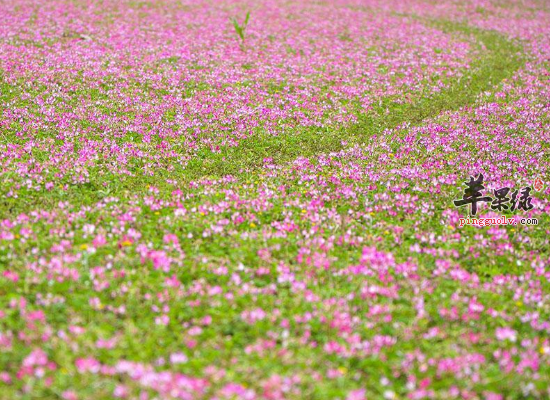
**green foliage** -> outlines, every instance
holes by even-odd
[[[245,40],[245,33],[249,20],[250,16],[250,12],[247,12],[243,23],[242,26],[234,16],[231,20],[233,24],[235,31],[243,43]]]

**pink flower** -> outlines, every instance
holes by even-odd
[[[179,364],[186,363],[188,360],[187,356],[183,353],[174,353],[170,355],[170,362],[173,364]]]
[[[163,238],[164,243],[168,244],[173,243],[171,244],[177,245],[179,244],[179,240],[177,236],[174,234],[165,234]]]
[[[366,400],[366,393],[365,389],[357,389],[359,390],[354,390],[348,393],[348,395],[346,398],[346,400]]]
[[[241,385],[233,383],[229,383],[220,390],[220,394],[222,398],[227,399],[231,399],[236,398],[244,400],[253,400],[257,398],[253,390],[245,388]]]
[[[4,271],[3,274],[4,277],[9,280],[13,282],[17,282],[19,280],[19,276],[16,272],[8,271]]]
[[[0,372],[0,381],[5,383],[6,384],[10,384],[12,381],[12,379],[8,372]]]
[[[128,389],[123,385],[117,385],[114,390],[113,395],[114,397],[119,398],[124,398],[128,396]]]
[[[195,326],[188,330],[188,334],[192,336],[197,336],[201,334],[202,334],[203,331],[201,327]]]
[[[25,367],[38,366],[44,366],[47,364],[48,360],[46,353],[42,350],[40,349],[36,349],[28,355],[24,360],[22,365]]]
[[[101,365],[96,359],[89,357],[91,358],[80,358],[76,360],[75,365],[79,372],[82,373],[89,372],[94,374],[99,372]]]
[[[262,320],[266,317],[266,313],[260,308],[256,308],[256,309],[244,311],[241,315],[241,318],[246,322],[250,324],[253,324],[258,321]]]
[[[77,395],[74,391],[70,390],[69,390],[62,392],[62,396],[63,400],[78,400],[78,396]]]
[[[105,237],[103,235],[99,234],[94,238],[94,239],[92,242],[93,246],[97,248],[98,247],[104,246],[107,242]]]
[[[164,314],[160,316],[155,318],[155,324],[158,325],[168,325],[170,319],[168,315],[166,315]]]
[[[515,342],[517,338],[517,332],[510,328],[506,327],[504,328],[497,328],[496,331],[496,337],[499,341],[510,340],[511,342]]]
[[[154,268],[163,270],[164,272],[168,272],[170,268],[170,265],[171,261],[164,251],[153,251],[149,253],[149,258],[152,260]]]

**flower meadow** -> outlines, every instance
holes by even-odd
[[[545,0],[334,0],[330,1],[242,0],[13,0],[0,2],[0,399],[171,399],[256,400],[327,399],[354,400],[381,399],[547,399],[550,395],[550,5]],[[483,176],[483,193],[494,197],[500,188],[531,188],[529,207],[494,209],[490,202],[479,203],[476,218],[495,221],[501,217],[537,220],[538,224],[465,224],[470,208],[452,204],[463,197],[469,177]]]

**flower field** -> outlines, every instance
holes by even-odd
[[[55,399],[68,400],[137,399],[289,400],[546,399],[550,397],[550,4],[543,0],[214,0],[9,0],[0,2],[0,400]],[[482,219],[525,218],[537,223],[474,225],[463,221],[473,215]]]

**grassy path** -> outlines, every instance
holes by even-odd
[[[420,92],[412,103],[398,103],[387,99],[378,107],[368,114],[360,115],[358,123],[343,127],[339,130],[313,129],[302,130],[296,133],[278,136],[259,135],[244,141],[236,148],[224,148],[221,153],[215,154],[208,151],[193,159],[184,172],[185,177],[196,179],[206,176],[218,177],[229,174],[238,175],[241,170],[248,174],[255,168],[261,166],[265,157],[273,158],[275,163],[289,162],[299,156],[307,157],[316,154],[337,151],[345,147],[342,141],[352,144],[364,142],[387,129],[392,129],[406,122],[412,125],[420,124],[424,120],[446,111],[452,111],[473,104],[479,95],[508,78],[524,63],[520,55],[521,47],[496,32],[485,31],[462,24],[443,21],[436,21],[430,23],[445,32],[473,35],[477,44],[485,47],[483,57],[474,61],[470,70],[465,72],[464,76],[451,82],[448,88],[434,95],[427,96]]]

